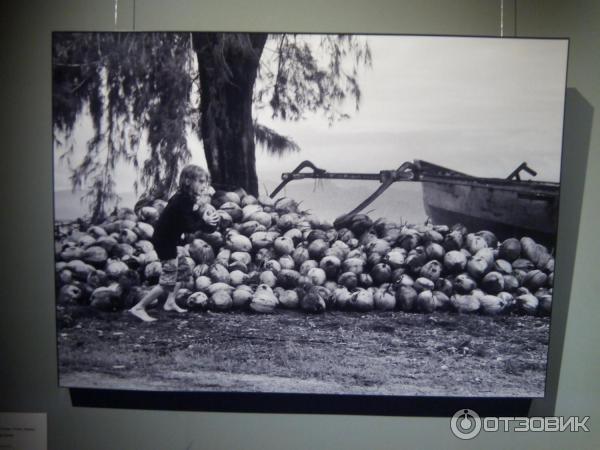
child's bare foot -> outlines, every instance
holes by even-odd
[[[166,311],[174,311],[180,313],[184,313],[188,311],[178,306],[174,300],[167,300],[162,308]]]
[[[134,307],[130,309],[129,308],[128,312],[139,319],[145,322],[152,322],[157,320],[157,319],[150,316],[147,313],[143,308],[138,308]]]

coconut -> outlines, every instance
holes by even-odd
[[[501,298],[494,295],[485,295],[479,299],[481,307],[481,312],[488,315],[495,315],[499,314],[503,312],[507,306],[506,302]]]
[[[283,236],[292,240],[295,246],[301,243],[303,239],[303,234],[299,229],[295,228],[291,228],[285,232]]]
[[[442,245],[447,252],[454,250],[459,250],[462,248],[464,241],[464,234],[457,230],[455,230],[448,233],[445,237]]]
[[[370,253],[367,258],[366,263],[367,267],[371,267],[372,268],[383,261],[385,259],[384,258],[381,254],[377,253]]]
[[[436,303],[432,291],[428,290],[424,290],[418,294],[416,301],[416,309],[421,312],[426,313],[431,313],[435,311]]]
[[[115,246],[118,245],[118,240],[111,236],[102,236],[104,237],[100,237],[96,240],[95,245],[102,247],[108,252],[112,254],[112,251]],[[144,241],[142,242],[146,242],[148,241]]]
[[[115,311],[120,305],[120,297],[122,294],[122,290],[116,282],[107,287],[100,287],[95,289],[92,293],[90,299],[90,306],[96,309],[104,311]]]
[[[256,221],[260,223],[261,222],[251,217],[255,214],[263,212],[262,206],[255,204],[248,205],[242,206],[242,221],[245,222],[251,220]],[[267,214],[269,223],[270,227],[270,215]],[[264,217],[261,218],[264,220]],[[263,225],[266,226],[268,225]]]
[[[201,291],[205,291],[209,288],[212,283],[212,281],[209,277],[205,276],[198,276],[195,281],[195,286],[196,290]]]
[[[358,283],[361,287],[366,288],[373,286],[373,280],[372,278],[369,274],[363,273],[359,275],[358,276]]]
[[[267,228],[271,227],[272,223],[272,218],[271,214],[268,213],[263,211],[257,211],[253,213],[248,217],[244,217],[244,220],[248,220],[255,221]]]
[[[74,277],[78,280],[85,281],[91,272],[95,270],[93,266],[87,264],[80,260],[72,260],[67,263],[66,268],[71,271]]]
[[[226,241],[227,247],[233,252],[249,252],[252,248],[253,244],[249,238],[241,234],[234,234],[228,233]]]
[[[196,292],[187,297],[186,303],[186,307],[194,311],[205,311],[208,307],[208,299],[207,295],[203,292]]]
[[[387,264],[383,263],[379,263],[374,266],[370,273],[370,277],[371,276],[375,285],[379,285],[390,282],[392,278],[392,271],[391,267]]]
[[[324,270],[320,268],[311,268],[307,273],[306,275],[309,279],[312,284],[318,286],[323,285],[325,282],[327,278],[326,274]]]
[[[73,274],[70,270],[66,269],[64,269],[57,273],[57,280],[61,286],[62,285],[63,285],[71,283],[73,280]]]
[[[220,290],[211,295],[208,301],[208,309],[215,311],[226,311],[232,308],[233,304],[232,298],[229,292],[225,290]]]
[[[448,273],[458,273],[463,272],[465,268],[467,263],[467,259],[465,255],[461,252],[457,250],[451,250],[446,253],[443,260],[444,268]]]
[[[220,282],[228,284],[230,283],[230,276],[229,272],[225,266],[216,262],[215,264],[211,265],[208,272],[208,275],[214,283]]]
[[[335,301],[335,305],[340,309],[346,309],[352,295],[348,289],[344,287],[341,287],[334,290],[333,295]]]
[[[230,255],[230,260],[232,263],[236,262],[240,262],[247,266],[252,263],[252,258],[249,252],[232,252]]]
[[[534,295],[530,294],[522,294],[524,295],[519,295],[516,299],[517,306],[520,311],[526,314],[535,314],[537,310],[539,304],[539,300]]]
[[[397,245],[407,251],[413,250],[415,248],[420,244],[421,240],[421,236],[419,232],[415,230],[410,228],[404,227],[401,231],[400,235],[397,241]]]
[[[444,292],[436,290],[432,292],[434,302],[435,304],[435,309],[438,310],[448,310],[450,307],[450,299],[448,295]]]
[[[235,228],[239,233],[249,237],[253,234],[257,232],[265,232],[267,228],[255,221],[247,221],[235,226]]]
[[[442,271],[442,266],[440,262],[436,260],[432,260],[427,263],[423,265],[420,271],[420,276],[428,279],[434,282],[440,278]]]
[[[131,244],[135,243],[138,239],[138,235],[131,229],[125,228],[120,231],[119,236],[119,241],[123,243],[130,244]],[[147,239],[147,237],[143,237],[143,239]]]
[[[410,275],[406,274],[402,274],[398,279],[397,281],[397,285],[402,286],[408,286],[413,287],[414,285],[414,281],[413,279]]]
[[[384,261],[391,266],[393,270],[404,266],[407,254],[406,250],[399,248],[394,248],[385,256]]]
[[[122,258],[125,256],[129,255],[133,255],[135,254],[135,250],[133,246],[129,244],[125,243],[120,243],[118,244],[112,248],[110,253],[112,257],[118,258]]]
[[[473,233],[470,233],[466,235],[465,246],[471,254],[476,254],[480,250],[489,246],[484,238]]]
[[[402,311],[408,312],[413,310],[418,294],[414,288],[410,286],[401,285],[396,291],[395,295],[397,304]]]
[[[217,206],[222,205],[226,203],[231,202],[237,205],[241,205],[241,199],[239,194],[235,192],[231,191],[228,192],[224,191],[216,191],[213,197],[213,203]]]
[[[302,310],[306,312],[313,313],[321,313],[325,311],[326,307],[325,299],[323,297],[323,291],[317,287],[308,287],[305,291],[300,293],[299,298],[299,305]]]
[[[261,272],[259,277],[260,283],[271,288],[275,287],[277,283],[277,279],[275,275],[272,271],[268,270],[264,270],[266,271]]]
[[[354,310],[359,311],[369,311],[373,310],[374,306],[374,301],[373,296],[369,290],[363,289],[359,289],[353,293],[349,301],[349,307]]]
[[[375,239],[368,243],[366,247],[367,252],[373,253],[377,253],[381,255],[387,254],[391,249],[390,243],[383,239],[379,239],[375,238]]]
[[[128,266],[124,262],[116,260],[111,260],[113,261],[109,261],[106,267],[106,272],[107,276],[113,279],[117,279],[121,274],[129,270]]]
[[[252,234],[250,237],[251,242],[254,249],[260,249],[272,246],[273,242],[276,237],[272,234],[268,232],[263,231],[259,231]]]
[[[209,297],[213,295],[217,292],[223,290],[232,293],[234,289],[234,287],[233,287],[228,284],[221,282],[217,282],[212,284],[206,289],[206,293]]]
[[[363,259],[356,257],[350,257],[343,261],[342,265],[344,272],[352,272],[358,275],[362,273],[364,268],[365,263]]]
[[[480,307],[480,301],[478,297],[474,295],[464,295],[456,294],[450,297],[450,302],[453,308],[459,312],[464,313],[468,313],[477,311]]]
[[[468,275],[463,273],[458,275],[454,278],[453,285],[455,290],[460,294],[467,294],[471,292],[477,286],[474,280]]]
[[[526,259],[521,258],[514,260],[512,263],[513,271],[517,271],[518,270],[526,272],[528,272],[536,268],[535,267],[535,266],[530,260]]]
[[[248,279],[248,275],[245,273],[239,270],[235,270],[230,273],[230,284],[235,287],[246,283]]]
[[[77,303],[81,301],[83,297],[83,292],[81,288],[73,284],[67,284],[63,286],[59,291],[58,298],[58,302],[62,304]]]
[[[493,270],[500,273],[504,275],[508,275],[512,273],[513,269],[511,263],[506,260],[502,259],[497,259],[494,263]]]
[[[214,253],[213,248],[204,241],[200,239],[194,239],[189,245],[188,251],[193,260],[198,264],[210,264],[214,261],[215,257]]]
[[[220,249],[224,244],[224,239],[222,234],[218,231],[215,231],[211,233],[206,233],[202,232],[196,233],[196,237],[203,239],[206,242],[215,250]]]
[[[232,296],[232,306],[235,308],[246,308],[249,304],[253,296],[252,290],[249,286],[245,285],[240,285],[233,291]]]
[[[138,216],[141,221],[153,224],[158,220],[160,214],[158,209],[152,206],[143,206],[138,212]]]
[[[338,257],[334,256],[325,256],[320,260],[319,267],[325,272],[327,279],[336,279],[340,271],[341,267],[341,261]]]
[[[108,254],[106,250],[102,247],[98,246],[90,246],[82,253],[81,259],[86,263],[92,265],[96,267],[103,267],[106,263],[108,259]]]
[[[428,260],[432,260],[443,261],[444,256],[445,252],[444,248],[439,244],[435,243],[429,243],[425,248],[425,255]]]
[[[538,298],[539,302],[539,310],[540,314],[545,315],[549,315],[551,314],[552,304],[552,295],[550,294],[544,294]]]
[[[308,252],[311,259],[319,260],[326,255],[324,254],[328,248],[327,243],[322,239],[316,239],[309,244],[308,248]]]
[[[427,258],[424,251],[424,247],[418,246],[409,252],[406,259],[406,265],[415,275],[419,274],[421,267],[427,262]]]
[[[374,305],[375,309],[379,310],[388,311],[394,310],[396,305],[396,299],[394,294],[387,289],[378,288],[373,296]]]
[[[338,278],[338,284],[346,288],[351,290],[355,289],[358,285],[358,278],[355,272],[343,272]]]
[[[306,276],[311,269],[319,267],[319,264],[314,260],[307,260],[301,264],[299,270],[300,274]]]
[[[433,243],[440,244],[444,241],[444,236],[439,232],[433,229],[429,229],[424,232],[423,239],[423,241],[427,243]]]
[[[483,278],[481,282],[481,286],[484,291],[490,294],[497,294],[504,290],[504,278],[502,274],[498,272],[488,272]]]
[[[504,259],[510,262],[515,260],[520,257],[521,251],[521,244],[519,240],[514,238],[509,238],[502,242],[498,250],[499,258]]]
[[[285,289],[291,289],[296,287],[300,278],[300,273],[294,270],[288,269],[282,269],[277,275],[277,284]]]
[[[81,260],[84,252],[83,248],[78,247],[68,247],[60,253],[60,259],[64,261]]]
[[[421,277],[416,279],[413,286],[416,290],[417,292],[421,292],[425,290],[433,290],[435,287],[435,283],[431,280],[427,278],[423,277]]]
[[[547,275],[540,270],[536,269],[534,270],[528,271],[523,280],[523,285],[531,291],[535,291],[547,283]]]
[[[490,265],[487,259],[483,257],[476,255],[467,262],[466,269],[470,276],[477,280],[482,278],[490,269]]]
[[[219,210],[223,212],[228,214],[231,218],[233,222],[240,222],[243,217],[243,212],[241,207],[237,204],[233,202],[226,202],[219,207]]]
[[[292,213],[298,213],[298,203],[292,199],[287,197],[281,197],[275,201],[274,206],[275,210],[281,214]]]
[[[279,302],[283,308],[288,309],[297,309],[299,306],[299,298],[298,293],[294,290],[284,290],[279,297]]]
[[[208,274],[210,267],[209,265],[205,264],[197,264],[192,270],[192,275],[195,277],[203,276]]]
[[[94,245],[96,241],[96,238],[88,234],[82,234],[81,236],[77,238],[77,244],[81,247],[85,248],[91,245]],[[134,236],[136,240],[138,238],[137,237],[134,232]]]
[[[153,243],[147,240],[139,240],[134,244],[134,248],[138,251],[142,253],[148,253],[154,251],[154,248]]]
[[[144,271],[144,275],[145,279],[153,283],[157,282],[162,272],[162,266],[161,262],[155,261],[145,266]]]
[[[280,255],[290,255],[294,250],[294,243],[291,238],[283,237],[279,237],[274,240],[273,246],[276,254]]]
[[[140,239],[142,239],[146,240],[151,239],[154,233],[154,227],[151,225],[147,223],[143,222],[138,222],[135,228],[134,227],[134,231]]]

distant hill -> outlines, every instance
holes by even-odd
[[[353,209],[373,192],[380,184],[376,182],[350,181],[327,180],[317,184],[311,179],[291,182],[280,195],[293,198],[301,203],[301,208],[309,210],[324,219],[332,221],[337,217]],[[364,212],[370,211],[371,218],[385,217],[395,221],[400,221],[414,223],[421,223],[425,221],[426,217],[422,202],[422,191],[420,183],[404,182],[393,185],[380,197],[366,208]],[[65,191],[55,191],[55,220],[72,220],[89,213],[87,205],[81,202],[82,194]],[[133,192],[119,193],[121,199],[118,205],[132,208],[136,201],[136,196]],[[278,182],[265,180],[264,184],[271,192],[276,186]]]

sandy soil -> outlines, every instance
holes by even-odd
[[[88,307],[61,307],[57,311],[60,381],[62,386],[121,389],[319,393],[341,393],[348,394],[543,397],[549,329],[549,318],[522,316],[491,317],[440,313],[427,315],[398,312],[374,312],[365,314],[334,311],[317,316],[294,311],[282,311],[269,315],[258,315],[245,312],[215,313],[211,312],[178,314],[155,310],[150,313],[160,319],[152,323],[141,323],[124,312],[100,313]]]

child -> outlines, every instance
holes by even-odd
[[[201,230],[208,232],[214,231],[219,221],[219,217],[210,203],[214,190],[210,184],[210,178],[208,172],[196,165],[188,165],[181,171],[178,191],[173,195],[156,223],[152,240],[155,249],[162,264],[162,272],[158,284],[135,305],[128,311],[134,316],[146,322],[156,321],[146,311],[146,307],[166,290],[169,294],[163,308],[167,311],[187,312],[176,304],[175,298],[182,281],[187,281],[191,276],[191,271],[185,260],[182,238],[183,233]]]

